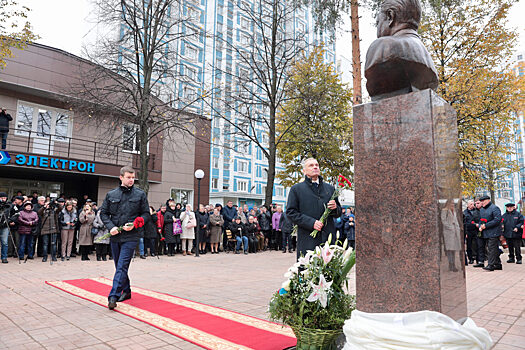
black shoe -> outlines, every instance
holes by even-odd
[[[109,310],[113,310],[117,305],[117,298],[115,297],[110,297],[108,301],[108,308]]]
[[[235,254],[239,254],[241,253],[237,250],[236,249]]]
[[[103,258],[99,255],[97,255],[96,259],[97,261],[101,261],[102,259]]]
[[[32,256],[28,256],[27,258],[28,260],[32,260],[35,258]]]
[[[283,250],[282,253],[286,253],[286,250]]]
[[[516,264],[522,264],[522,260],[518,260],[517,259]]]
[[[107,261],[107,259],[105,255],[102,256],[102,261]]]
[[[56,256],[52,256],[52,261],[55,261],[53,262],[57,261],[57,260]]]
[[[469,260],[468,263],[472,265],[473,263],[474,265],[474,260]]]
[[[151,257],[155,257],[157,255],[155,253],[151,253],[150,255]]]
[[[42,258],[42,262],[47,262],[47,256],[45,256]]]
[[[66,260],[69,261],[70,259],[70,257],[68,256],[66,256]]]
[[[8,264],[8,260],[6,259],[2,259],[2,263],[6,264],[7,262]]]
[[[287,251],[290,253],[294,253],[293,252],[291,249]]]
[[[244,254],[247,255],[248,253],[248,251],[244,251]]]
[[[496,265],[493,266],[494,270],[502,270],[502,265],[500,264]]]
[[[485,267],[483,267],[484,270],[489,271],[494,271],[495,269],[493,266],[489,265]]]
[[[69,256],[72,258],[76,258],[77,254],[76,256],[76,253],[73,253]]]
[[[143,255],[140,255],[140,259],[145,259],[147,258]]]
[[[146,257],[149,255],[146,253],[143,255]]]
[[[131,299],[131,292],[127,293],[124,293],[124,291],[118,300],[118,302],[122,302],[126,300]]]
[[[484,263],[480,263],[482,262],[478,263],[472,266],[475,267],[482,267],[483,268],[485,266]]]
[[[514,258],[510,258],[512,259],[507,260],[507,263],[515,263],[515,262]]]
[[[66,259],[63,257],[61,257],[61,261],[64,261]]]

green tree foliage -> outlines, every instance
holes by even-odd
[[[439,78],[439,94],[453,106],[457,112],[464,195],[472,195],[478,190],[487,189],[493,192],[497,185],[497,178],[516,170],[516,164],[506,160],[513,151],[509,144],[512,140],[510,127],[514,117],[512,112],[523,102],[523,90],[518,87],[523,83],[510,71],[507,60],[512,56],[517,34],[506,27],[508,14],[514,0],[428,0],[424,3],[422,24],[420,33],[435,62]]]
[[[26,21],[27,15],[30,10],[28,7],[18,5],[17,1],[11,0],[0,0],[0,69],[6,66],[5,58],[14,56],[13,55],[12,49],[22,49],[26,47],[28,43],[38,38],[32,31],[30,23]]]
[[[353,131],[351,118],[352,92],[341,80],[332,65],[323,63],[324,48],[316,47],[308,56],[296,61],[292,68],[290,79],[285,88],[288,100],[284,105],[278,116],[277,123],[278,134],[285,134],[284,139],[278,146],[278,155],[285,167],[277,176],[285,186],[290,186],[298,182],[302,178],[301,167],[301,161],[310,157],[316,158],[321,166],[323,178],[328,181],[335,182],[339,173],[351,179],[352,173],[353,158],[352,135]]]

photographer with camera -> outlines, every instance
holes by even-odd
[[[7,257],[8,249],[9,227],[9,221],[11,206],[7,201],[7,194],[4,192],[0,192],[0,230],[1,252],[1,259],[2,263],[8,263]]]
[[[51,200],[50,202],[45,202],[43,206],[38,210],[38,214],[41,219],[40,231],[42,246],[42,256],[43,254],[42,262],[46,262],[48,257],[48,247],[51,243],[51,257],[52,261],[57,261],[56,256],[56,245],[57,235],[59,231],[59,221],[58,217],[59,213],[59,209],[55,201]]]
[[[13,239],[9,243],[8,252],[8,256],[18,257],[18,253],[16,247],[16,245],[19,241],[18,227],[19,227],[18,221],[19,213],[23,210],[22,205],[24,198],[18,195],[13,198],[13,202],[10,208],[8,223],[9,225],[10,233]]]

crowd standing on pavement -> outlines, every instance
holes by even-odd
[[[224,207],[220,204],[200,204],[195,212],[190,204],[178,203],[173,199],[169,199],[157,209],[150,207],[150,218],[140,230],[140,238],[136,250],[136,256],[143,259],[160,255],[171,257],[176,255],[192,256],[198,248],[200,254],[217,254],[221,253],[248,254],[272,250],[293,253],[296,249],[296,235],[293,224],[287,217],[281,206],[277,205],[248,207],[248,205],[236,206],[229,200]],[[80,199],[60,195],[57,199],[35,193],[29,197],[19,192],[12,199],[7,199],[7,193],[0,193],[0,230],[2,263],[8,263],[8,258],[16,258],[22,260],[41,258],[43,262],[60,260],[67,261],[78,256],[84,261],[95,259],[99,261],[113,260],[109,239],[97,240],[109,232],[101,217],[97,204],[85,195]],[[342,238],[348,238],[351,246],[355,246],[355,218],[351,209],[343,209],[343,215],[334,219],[334,223]],[[197,234],[199,239],[199,247],[195,244]]]

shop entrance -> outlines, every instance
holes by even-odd
[[[48,196],[52,193],[59,195],[63,193],[64,187],[64,183],[60,182],[42,181],[28,180],[12,179],[8,179],[2,178],[0,181],[0,192],[5,192],[8,194],[8,198],[11,198],[19,192],[21,192],[23,195],[32,196],[33,192],[36,192],[40,195]]]

